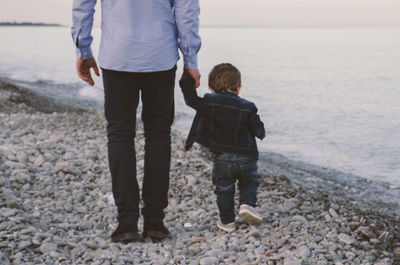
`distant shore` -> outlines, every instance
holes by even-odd
[[[359,201],[354,195],[352,188],[341,184],[330,183],[328,179],[314,180],[311,171],[307,175],[290,168],[284,163],[278,164],[269,156],[260,161],[260,184],[257,208],[264,220],[260,226],[249,226],[237,218],[237,230],[229,235],[216,228],[217,211],[211,178],[212,165],[207,152],[197,146],[187,152],[183,151],[185,137],[177,131],[172,133],[172,147],[170,197],[165,222],[172,232],[172,237],[156,245],[148,241],[123,245],[110,242],[109,237],[116,224],[116,210],[113,204],[107,158],[104,113],[77,109],[55,103],[49,99],[5,82],[0,82],[0,238],[0,258],[2,264],[31,262],[36,263],[102,263],[211,264],[377,264],[381,265],[400,264],[400,217],[394,213],[380,209],[388,206]],[[143,155],[144,145],[143,128],[138,121],[136,140],[138,180],[143,181]],[[138,228],[142,231],[142,219]],[[276,165],[268,169],[268,165]]]
[[[48,26],[54,27],[58,27],[62,26],[61,24],[49,23],[43,23],[25,22],[0,22],[0,26],[45,26],[50,27]]]

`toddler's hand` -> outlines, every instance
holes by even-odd
[[[187,69],[188,72],[195,82],[195,88],[198,88],[200,85],[200,80],[201,76],[199,70],[197,69]]]
[[[200,79],[201,77],[200,73],[198,69],[184,69],[183,73],[181,77],[181,81],[182,80],[192,79],[195,83],[195,88],[199,87],[200,83]]]
[[[183,74],[182,72],[181,80],[189,79],[193,79],[188,70],[189,69],[184,69]]]

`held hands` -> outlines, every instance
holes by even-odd
[[[199,87],[200,83],[200,79],[201,77],[200,73],[198,69],[184,69],[184,71],[182,75],[181,79],[185,79],[192,78],[195,82],[195,88]]]
[[[92,86],[94,85],[94,82],[91,73],[90,69],[93,68],[94,71],[97,76],[100,76],[98,66],[97,68],[97,64],[94,58],[91,58],[86,60],[80,59],[77,60],[77,72],[80,78],[87,83]]]

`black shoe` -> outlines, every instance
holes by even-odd
[[[162,221],[160,222],[145,222],[144,224],[143,239],[149,237],[154,241],[159,241],[168,237],[170,234],[169,230],[165,227],[164,223]]]
[[[128,243],[136,241],[139,239],[137,226],[135,225],[118,225],[117,229],[112,233],[111,237],[111,241],[114,242]]]

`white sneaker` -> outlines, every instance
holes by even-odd
[[[230,233],[228,232],[233,232],[235,229],[235,222],[230,223],[226,224],[223,224],[219,218],[217,222],[217,227],[224,231]]]
[[[249,224],[258,224],[262,222],[262,218],[258,212],[251,206],[246,204],[242,204],[241,206],[240,204],[239,215]]]

